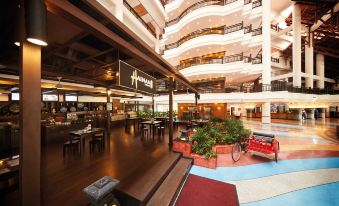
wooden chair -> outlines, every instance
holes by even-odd
[[[67,151],[68,153],[71,148],[73,151],[74,154],[76,149],[77,149],[79,154],[80,152],[80,148],[81,150],[80,145],[81,145],[80,143],[80,139],[75,139],[71,136],[65,143],[64,141],[63,148],[63,155],[64,157]]]

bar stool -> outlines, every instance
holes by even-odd
[[[105,145],[104,138],[104,134],[102,133],[97,133],[99,134],[94,134],[92,140],[90,142],[90,152],[94,151],[94,150],[97,145],[98,150],[101,151],[103,150]]]
[[[145,126],[142,126],[142,139],[144,139],[146,135],[148,137],[149,130],[150,129]]]
[[[64,141],[63,148],[63,156],[65,156],[67,150],[68,153],[71,148],[73,151],[73,153],[75,153],[75,149],[79,150],[78,151],[79,154],[80,152],[80,140],[78,139],[73,139],[72,135],[69,140],[65,142]]]

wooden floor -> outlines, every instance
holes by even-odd
[[[152,139],[142,141],[138,135],[134,135],[133,129],[129,132],[125,131],[124,125],[112,127],[110,139],[106,143],[105,151],[100,153],[90,154],[87,142],[84,154],[80,156],[70,154],[63,158],[62,149],[62,142],[51,145],[44,146],[42,149],[41,181],[42,193],[42,205],[46,205],[50,206],[57,205],[70,205],[74,206],[79,205],[88,205],[89,199],[82,193],[82,189],[103,176],[110,176],[121,181],[118,190],[139,200],[143,201],[151,189],[157,182],[160,177],[178,158],[178,154],[172,153],[169,149],[167,141],[168,137],[166,133],[164,140],[156,140],[154,143]]]

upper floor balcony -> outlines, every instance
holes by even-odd
[[[253,2],[252,1],[236,0],[202,0],[188,7],[183,11],[179,14],[171,14],[168,16],[177,16],[166,22],[165,33],[169,35],[172,34],[183,32],[183,28],[187,28],[185,27],[188,26],[196,27],[197,21],[204,22],[212,17],[218,18],[220,19],[214,19],[211,24],[215,25],[221,23],[218,23],[222,18],[226,20],[227,23],[230,22],[232,23],[233,17],[227,15],[237,15],[239,19],[240,15],[241,16],[248,19],[252,19],[260,16],[261,10],[254,9],[261,5],[261,1],[257,1]],[[210,26],[207,23],[206,26]]]
[[[257,1],[249,0],[202,0],[192,4],[192,3],[189,2],[184,0],[173,0],[167,2],[166,12],[171,14],[169,15],[177,14],[176,17],[167,22],[166,21],[166,26],[170,26],[175,24],[177,23],[184,17],[190,13],[201,8],[214,5],[221,6],[225,6],[233,3],[238,1],[240,6],[242,6],[252,4],[252,8],[256,8],[262,5],[261,0],[255,0]],[[178,11],[180,12],[179,15],[178,13],[177,15]],[[183,10],[182,12],[180,11]]]

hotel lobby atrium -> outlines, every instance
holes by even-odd
[[[0,205],[9,206],[145,206],[305,206],[332,206],[339,204],[339,0],[94,0],[1,0],[0,37]]]

